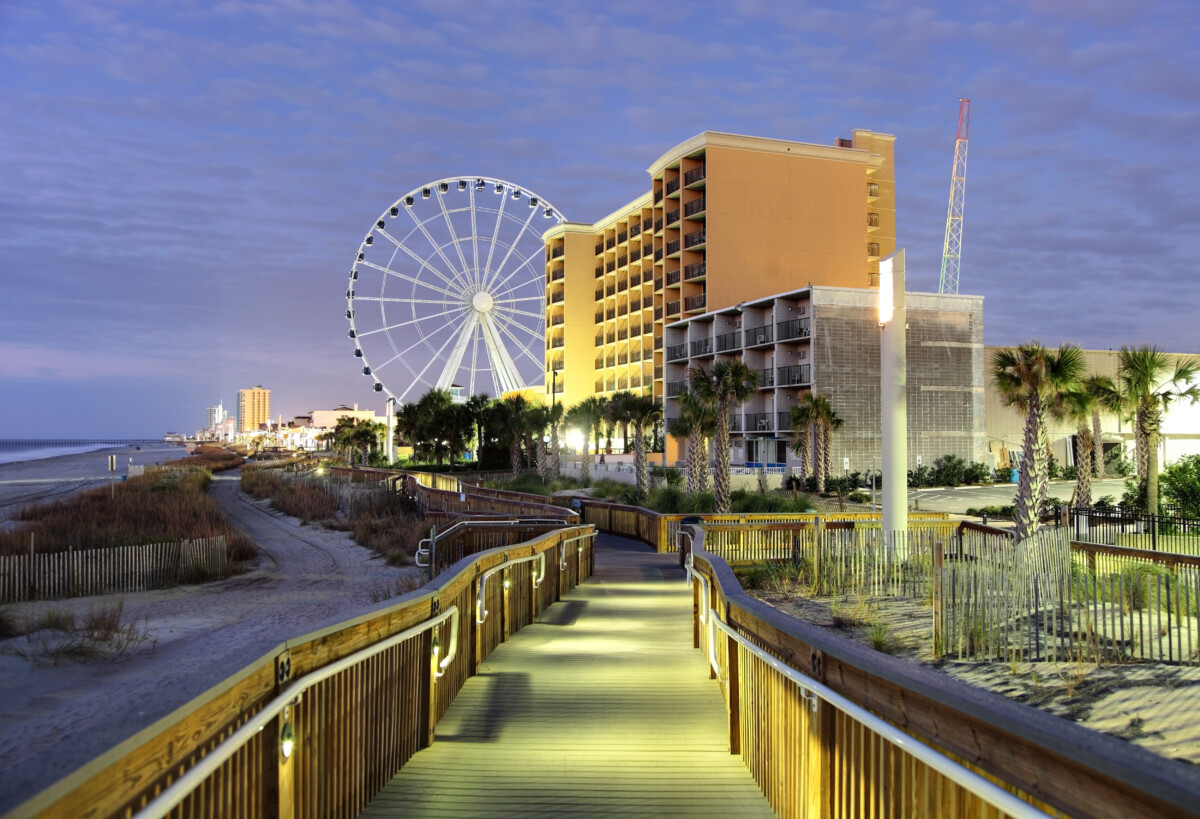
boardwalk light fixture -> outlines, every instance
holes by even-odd
[[[907,511],[907,416],[906,393],[906,327],[904,250],[900,249],[880,261],[879,290],[879,313],[881,354],[880,365],[880,386],[883,490],[881,496],[881,527],[890,559],[898,557],[897,551],[906,545],[896,540],[906,538],[908,526]]]
[[[291,720],[290,707],[284,709],[282,718],[283,722],[280,734],[280,753],[283,760],[289,759],[293,751],[295,743],[295,735]]]

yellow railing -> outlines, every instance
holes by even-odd
[[[1190,816],[1200,804],[1200,777],[1180,764],[1168,763],[1147,751],[882,654],[821,628],[798,621],[745,594],[727,562],[705,550],[702,527],[688,526],[693,542],[689,570],[695,601],[694,644],[708,657],[728,707],[730,752],[739,753],[780,817],[982,817],[1037,815],[1106,816]]]
[[[594,531],[591,527],[566,527],[522,543],[464,558],[431,583],[382,609],[282,644],[225,681],[18,807],[11,817],[187,816],[192,817],[319,817],[356,815],[416,751],[432,743],[435,726],[462,686],[494,648],[592,573]]]

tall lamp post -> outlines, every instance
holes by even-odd
[[[389,395],[386,403],[387,429],[387,446],[386,450],[389,465],[395,462],[397,458],[395,442],[395,419],[396,399]]]
[[[881,353],[882,487],[881,497],[882,515],[881,526],[890,557],[895,557],[897,537],[905,538],[908,526],[907,504],[907,427],[906,384],[906,327],[904,250],[900,249],[880,261],[879,292],[879,322],[881,330]]]

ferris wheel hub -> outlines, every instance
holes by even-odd
[[[472,298],[472,305],[477,312],[482,313],[486,313],[492,309],[494,301],[492,296],[487,291],[478,291]]]

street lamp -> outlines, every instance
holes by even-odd
[[[880,261],[879,290],[879,322],[881,330],[881,353],[882,487],[881,497],[882,515],[881,526],[890,559],[895,557],[897,537],[906,538],[908,525],[907,512],[907,423],[906,388],[906,327],[904,250],[900,249]]]

